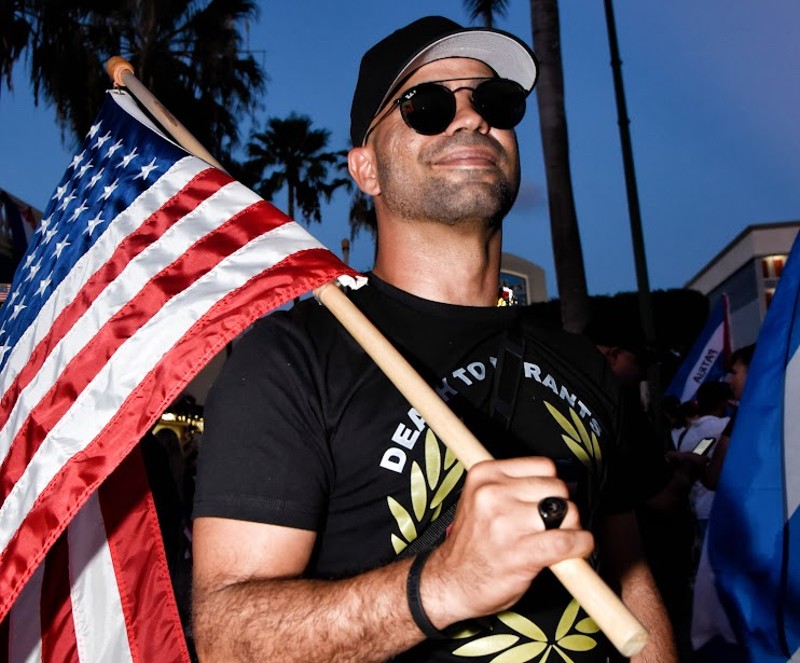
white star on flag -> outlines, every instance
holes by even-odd
[[[49,286],[51,282],[51,278],[48,276],[43,279],[40,283],[38,288],[35,294],[38,295],[44,294],[44,293]]]
[[[108,153],[106,155],[107,158],[110,158],[116,151],[122,147],[122,141],[121,139],[109,147]]]
[[[119,180],[117,179],[111,184],[103,187],[103,193],[100,197],[101,200],[107,200],[113,193],[117,187]]]
[[[94,231],[97,225],[102,224],[103,220],[98,213],[96,216],[88,221],[87,226],[85,233],[91,235]]]
[[[120,164],[116,167],[120,168],[126,169],[129,164],[138,154],[135,146],[129,153],[122,159]]]
[[[74,156],[70,165],[69,168],[77,168],[77,167],[82,161],[85,155],[85,150],[81,152],[81,153]]]
[[[81,214],[89,208],[83,200],[78,208],[74,210],[71,217],[70,217],[69,221],[73,221],[77,219]]]
[[[70,242],[65,239],[56,244],[54,251],[54,256],[58,259],[63,251],[66,247],[70,246]]]
[[[154,157],[150,163],[150,164],[141,167],[140,173],[133,179],[144,178],[142,179],[147,180],[152,170],[156,169],[156,160]]]
[[[104,172],[104,168],[101,168],[98,172],[93,175],[87,185],[87,189],[91,189],[103,176]]]

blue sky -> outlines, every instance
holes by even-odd
[[[665,2],[614,0],[651,286],[655,288],[681,287],[747,225],[800,219],[800,122],[796,119],[800,101],[800,41],[796,37],[800,8],[797,0],[672,0]],[[315,126],[331,130],[331,149],[347,146],[350,102],[361,54],[378,39],[415,18],[434,12],[467,23],[461,0],[408,0],[402,3],[351,0],[346,3],[316,2],[263,2],[260,20],[249,27],[249,44],[271,78],[259,117],[284,117],[293,111],[311,116]],[[603,294],[635,289],[636,285],[603,0],[561,0],[561,34],[573,182],[590,294]],[[72,156],[63,145],[52,108],[33,106],[25,70],[17,67],[14,94],[3,91],[0,104],[0,187],[42,209]],[[524,188],[506,223],[505,248],[545,268],[549,294],[556,294],[536,100],[531,96],[528,115],[518,129],[522,158]],[[310,227],[311,232],[338,254],[342,237],[347,237],[347,199],[344,193],[323,210],[323,224]],[[508,15],[497,24],[531,43],[529,2],[511,0]],[[363,232],[352,245],[351,262],[358,269],[369,269],[373,249],[371,239]]]

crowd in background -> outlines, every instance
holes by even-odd
[[[663,448],[665,460],[670,464],[672,480],[664,489],[650,497],[638,513],[645,552],[675,629],[682,660],[697,663],[734,663],[747,660],[746,653],[716,635],[713,612],[720,607],[708,599],[713,583],[708,563],[700,564],[706,534],[712,513],[713,500],[735,423],[736,415],[755,348],[755,344],[742,347],[732,353],[728,362],[729,372],[726,381],[712,381],[701,384],[693,398],[684,402],[673,396],[667,396],[660,403],[659,421],[649,427],[653,440]],[[640,354],[635,347],[618,346],[599,334],[594,341],[622,383],[632,390],[638,390],[644,379],[645,367]],[[642,402],[642,412],[648,404]]]

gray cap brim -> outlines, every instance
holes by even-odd
[[[441,59],[456,57],[470,58],[483,62],[493,69],[499,77],[512,80],[520,84],[528,93],[533,89],[538,73],[538,68],[533,53],[516,39],[498,32],[472,29],[467,31],[445,36],[423,49],[400,70],[378,107],[382,108],[396,92],[398,86],[416,70],[422,66]]]

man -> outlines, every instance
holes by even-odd
[[[262,321],[240,341],[208,400],[195,507],[195,636],[201,660],[328,661],[483,661],[503,654],[507,660],[534,660],[553,649],[574,660],[606,660],[607,642],[546,568],[560,560],[591,555],[595,539],[581,524],[597,523],[605,567],[620,583],[623,597],[651,630],[650,660],[673,660],[670,631],[649,574],[638,558],[628,493],[637,493],[644,467],[630,472],[617,425],[621,416],[605,362],[585,339],[529,330],[519,307],[497,307],[502,221],[515,199],[520,178],[515,127],[537,74],[532,52],[515,37],[489,29],[465,29],[446,19],[430,16],[392,34],[364,55],[352,108],[350,171],[360,189],[373,197],[378,221],[378,250],[369,285],[349,295],[500,460],[476,464],[467,475],[421,418],[327,311],[311,300]],[[546,497],[571,497],[585,507],[582,512],[570,501],[562,527],[546,531],[537,507]],[[439,546],[414,548],[433,522],[448,522],[454,504],[459,505],[447,535]]]

